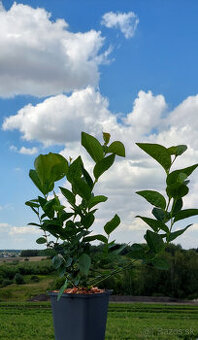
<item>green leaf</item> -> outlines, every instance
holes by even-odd
[[[144,236],[150,249],[156,253],[157,253],[164,249],[165,245],[162,238],[158,233],[147,230],[146,235]]]
[[[90,202],[89,200],[88,208],[90,209],[99,203],[104,202],[108,199],[107,197],[102,195],[97,195],[99,196],[95,196],[91,197]]]
[[[102,242],[106,244],[108,243],[108,239],[103,235],[99,234],[91,236],[89,236],[86,237],[82,240],[85,242],[89,242],[97,240]]]
[[[52,258],[52,263],[55,268],[56,269],[57,269],[61,266],[64,261],[64,259],[62,255],[59,254],[55,256]]]
[[[58,294],[57,301],[59,301],[61,297],[64,292],[64,290],[66,290],[68,285],[68,281],[66,278],[65,282],[60,289]]]
[[[159,208],[164,209],[166,208],[166,201],[165,199],[159,192],[151,190],[145,190],[143,191],[137,191],[136,193],[141,196],[145,198],[148,202],[157,207],[161,207]]]
[[[80,178],[82,174],[83,163],[81,158],[80,156],[76,158],[69,166],[68,172],[67,174],[67,178],[70,183],[72,183],[73,182],[75,178]]]
[[[35,160],[34,164],[36,172],[38,178],[37,179],[35,178],[35,174],[30,173],[31,180],[32,178],[32,174],[34,178],[33,182],[36,179],[36,184],[37,188],[39,183],[38,180],[39,179],[41,186],[41,191],[45,194],[53,190],[54,186],[54,182],[55,182],[61,179],[67,174],[68,168],[68,163],[66,159],[62,156],[59,154],[53,153],[49,153],[45,155],[39,155]]]
[[[89,213],[87,214],[81,218],[81,222],[84,227],[88,229],[93,223],[95,219],[94,215],[91,213]]]
[[[91,190],[88,184],[81,178],[75,178],[72,183],[72,187],[78,195],[87,201],[90,199],[91,195]]]
[[[172,216],[174,216],[182,209],[183,205],[183,203],[182,198],[178,198],[180,199],[174,199],[173,204],[172,212]]]
[[[93,171],[94,173],[95,178],[97,179],[106,171],[111,167],[114,162],[115,158],[115,155],[113,154],[111,155],[110,155],[106,157],[98,162],[96,164]]]
[[[108,143],[109,143],[111,135],[109,133],[103,132],[103,139],[105,143],[106,146]]]
[[[79,261],[79,267],[81,274],[85,275],[86,276],[88,275],[91,264],[91,260],[90,256],[84,253],[80,256]]]
[[[54,218],[55,213],[55,209],[54,206],[55,208],[57,201],[56,203],[56,198],[52,198],[54,199],[47,201],[45,205],[43,207],[43,211],[45,212],[46,216],[50,218]]]
[[[31,169],[29,172],[29,176],[35,185],[44,195],[48,193],[48,188],[44,188],[44,187],[41,182],[36,171],[36,170]],[[52,188],[51,190],[53,190],[53,185]]]
[[[29,225],[41,227],[41,225],[37,223],[31,222],[26,225]]]
[[[41,207],[43,210],[43,208],[48,201],[46,201],[48,200],[40,196],[38,196],[38,200]]]
[[[175,184],[177,182],[182,183],[182,176],[183,176],[184,181],[188,176],[190,176],[193,171],[197,168],[198,164],[198,163],[189,167],[177,170],[176,170],[172,172],[167,176],[167,180],[166,181],[167,185]],[[180,174],[185,174],[186,176],[186,177],[184,176]]]
[[[99,141],[94,137],[84,132],[82,132],[81,135],[81,143],[84,147],[95,162],[97,162],[103,159],[103,149]]]
[[[182,210],[177,213],[174,219],[174,222],[190,217],[197,215],[198,215],[198,209],[185,209],[187,210]]]
[[[91,177],[84,167],[82,167],[82,172],[85,180],[91,189],[92,191],[93,188],[93,184],[94,186],[93,181]]]
[[[32,207],[38,208],[39,206],[39,204],[35,202],[38,202],[38,200],[29,200],[31,201],[27,201],[26,200],[25,205]]]
[[[117,228],[120,223],[120,219],[118,215],[116,214],[110,221],[105,224],[104,229],[108,236],[109,235],[110,235],[112,231],[113,231]]]
[[[110,152],[122,157],[125,157],[125,148],[123,144],[119,141],[114,141],[108,148],[108,152]]]
[[[170,219],[171,218],[170,213],[166,212],[163,210],[159,208],[153,208],[152,211],[152,213],[154,216],[158,221],[162,221],[164,223],[168,222]]]
[[[177,156],[181,155],[187,150],[187,146],[185,145],[179,145],[177,146],[173,146],[169,148],[168,149],[168,153],[169,151],[170,155],[174,155]]]
[[[74,204],[75,204],[75,195],[69,190],[65,188],[61,187],[59,187],[61,191],[61,193],[62,193],[69,203]]]
[[[66,211],[62,211],[60,215],[60,220],[61,218],[62,223],[74,215],[74,213],[67,213]]]
[[[42,237],[41,237],[37,239],[36,242],[38,244],[42,244],[47,243],[47,242],[46,238]]]
[[[160,164],[162,165],[166,172],[168,172],[171,166],[171,156],[168,151],[165,147],[158,144],[142,143],[136,143],[140,148],[153,158]]]
[[[172,241],[185,232],[192,224],[189,225],[184,228],[171,233],[170,234],[168,238],[169,241]]]
[[[161,229],[165,231],[165,232],[169,232],[169,230],[167,226],[161,221],[145,217],[139,216],[135,216],[139,218],[140,218],[147,224],[155,231],[157,232],[157,231]]]
[[[169,185],[167,186],[166,191],[169,198],[173,198],[178,199],[185,196],[186,195],[187,195],[189,190],[187,186],[184,184],[174,183],[176,184]]]

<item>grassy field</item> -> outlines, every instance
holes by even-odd
[[[41,256],[27,257],[29,258],[23,257],[18,256],[13,258],[12,257],[4,258],[0,258],[0,265],[3,264],[9,264],[13,262],[13,261],[16,262],[27,262],[25,261],[32,262],[39,262],[43,260],[47,259],[47,256]]]
[[[28,300],[37,295],[42,294],[49,290],[50,286],[54,279],[54,275],[43,276],[39,275],[40,282],[36,283],[30,283],[21,285],[13,284],[9,286],[2,288],[0,288],[0,301],[10,301],[24,302]],[[27,275],[26,278],[27,280]]]
[[[198,306],[189,306],[154,304],[121,304],[111,303],[109,307],[106,335],[105,340],[112,340],[143,339],[147,340],[154,339],[186,339],[198,339]],[[0,340],[42,340],[46,339],[50,340],[54,339],[53,331],[51,310],[49,303],[4,303],[0,303]]]

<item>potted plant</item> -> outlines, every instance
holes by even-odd
[[[177,230],[173,229],[176,222],[188,217],[198,215],[198,209],[183,209],[183,198],[188,192],[188,178],[198,165],[198,163],[186,168],[170,172],[171,168],[177,157],[181,155],[186,151],[187,147],[183,145],[166,148],[158,144],[138,143],[137,145],[160,164],[166,172],[166,190],[167,198],[157,191],[151,190],[144,190],[136,192],[154,206],[152,210],[153,217],[138,216],[151,228],[146,231],[145,238],[146,244],[133,244],[124,264],[116,266],[114,270],[104,275],[100,273],[93,279],[92,264],[90,254],[90,243],[96,240],[104,243],[104,251],[115,248],[115,241],[110,242],[109,237],[121,222],[117,214],[104,225],[104,234],[93,234],[91,229],[95,219],[96,207],[99,203],[107,201],[107,197],[102,195],[95,196],[93,190],[100,176],[112,166],[116,155],[125,157],[125,150],[123,144],[117,140],[110,144],[110,134],[103,132],[103,146],[95,137],[83,132],[81,142],[95,163],[93,170],[94,179],[87,171],[80,156],[68,162],[63,156],[57,154],[39,155],[34,162],[35,169],[29,173],[31,179],[43,195],[27,202],[26,205],[30,206],[39,218],[39,223],[30,223],[39,227],[43,232],[43,236],[37,240],[37,244],[44,244],[57,252],[52,261],[60,276],[66,279],[59,292],[51,292],[51,298],[56,339],[59,340],[104,339],[106,322],[109,293],[92,286],[93,281],[96,285],[103,280],[122,271],[133,267],[136,259],[146,265],[151,265],[161,269],[167,269],[168,265],[163,256],[164,251],[167,245],[188,229],[190,225]],[[60,187],[60,191],[67,201],[68,206],[63,205],[58,196],[53,190],[55,182],[66,177],[71,189]],[[118,246],[115,252],[119,253],[123,248]],[[51,234],[56,240],[48,239]],[[90,282],[89,277],[90,272],[92,277]]]
[[[109,292],[91,286],[88,276],[91,270],[90,243],[97,240],[103,243],[105,252],[114,245],[114,241],[109,241],[110,234],[115,230],[120,223],[120,219],[118,215],[114,215],[112,219],[105,224],[103,234],[93,234],[92,229],[98,204],[107,200],[107,197],[103,195],[94,195],[93,190],[101,175],[113,165],[116,155],[123,157],[125,156],[125,150],[123,145],[120,141],[115,141],[109,145],[110,139],[110,133],[103,133],[103,137],[104,141],[103,145],[94,137],[82,131],[81,142],[95,163],[93,170],[94,179],[86,170],[81,156],[77,157],[75,160],[69,159],[69,161],[59,154],[51,153],[44,155],[39,155],[34,162],[35,169],[29,171],[29,175],[33,182],[43,195],[25,203],[30,206],[39,219],[39,223],[29,223],[37,226],[43,231],[43,235],[36,240],[37,244],[45,244],[47,247],[55,249],[56,253],[52,260],[54,266],[58,271],[60,277],[64,277],[65,281],[59,292],[50,292],[53,314],[56,339],[61,340],[65,339],[72,340],[79,340],[83,339],[90,340],[96,339],[100,340],[104,339],[105,332]],[[68,203],[64,206],[54,189],[54,185],[58,180],[65,178],[70,186],[70,189],[63,187],[59,187],[62,194]],[[51,235],[55,239],[50,239]]]

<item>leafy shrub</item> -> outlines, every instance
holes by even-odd
[[[30,281],[35,283],[40,281],[39,277],[35,275],[33,275],[30,277]]]
[[[14,278],[15,283],[18,284],[24,284],[25,282],[23,275],[19,274],[21,273],[16,273],[15,277]]]
[[[13,281],[8,279],[4,279],[2,282],[1,286],[4,287],[8,286],[9,285],[13,284]]]

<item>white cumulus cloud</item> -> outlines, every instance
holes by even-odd
[[[109,28],[117,28],[121,30],[121,31],[124,35],[126,39],[132,38],[134,36],[139,20],[138,16],[133,12],[123,13],[117,12],[119,13],[112,12],[108,12],[103,15],[102,19],[101,24]]]
[[[4,121],[3,128],[5,130],[19,129],[22,134],[24,139],[28,141],[33,140],[37,140],[46,145],[55,144],[64,144],[67,142],[79,141],[80,132],[87,129],[97,133],[97,131],[101,133],[102,129],[116,124],[116,117],[111,114],[108,109],[108,101],[97,91],[89,87],[79,91],[74,91],[71,96],[60,95],[46,99],[41,103],[34,106],[30,104],[21,109],[15,116],[10,116]]]
[[[11,145],[9,149],[12,151],[17,152],[21,154],[29,155],[33,155],[37,153],[38,152],[38,148],[36,147],[28,148],[24,146],[22,146],[19,150],[15,145]]]
[[[104,43],[104,39],[99,32],[92,30],[83,33],[81,32],[74,33],[69,31],[67,22],[61,18],[53,22],[50,18],[51,14],[44,9],[40,8],[35,9],[27,5],[19,4],[15,2],[8,11],[4,10],[2,6],[0,12],[0,84],[0,97],[9,97],[22,94],[27,94],[40,97],[52,95],[77,89],[86,87],[88,85],[97,86],[99,78],[98,65],[106,60],[107,52],[100,54],[100,50]]]

